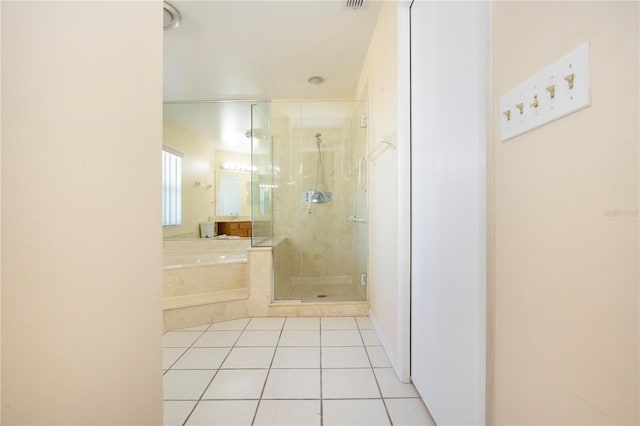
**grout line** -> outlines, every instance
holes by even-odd
[[[242,335],[248,326],[251,320],[249,320],[239,335],[236,339],[233,346],[229,350],[227,354],[224,358],[220,364],[220,368],[216,369],[214,374],[209,382],[205,387],[202,393],[198,399],[196,403],[185,419],[182,424],[184,426],[199,404],[202,398],[208,389],[220,370],[222,366],[229,356],[234,349],[235,345]]]
[[[251,424],[252,426],[255,422],[255,421],[266,387],[270,373],[277,351],[278,345],[280,341],[282,334],[284,330],[284,326],[286,323],[287,317],[285,317],[280,329],[280,333],[277,340],[272,357],[271,362],[270,362],[262,389],[254,414]]]
[[[380,398],[382,402],[389,421],[389,425],[393,426],[393,422],[392,420],[387,406],[379,383],[376,374],[375,376],[375,371],[369,353],[366,349],[366,345],[364,345],[364,339],[362,335],[362,331],[359,327],[359,325],[356,320],[358,327],[359,334],[365,348],[365,352],[369,361],[371,368],[371,372],[373,376],[380,395]]]
[[[418,397],[393,397],[385,398],[382,394],[381,388],[373,366],[372,360],[362,334],[363,329],[370,332],[369,328],[361,329],[356,317],[352,317],[356,324],[356,328],[346,329],[324,329],[322,325],[322,317],[317,317],[320,325],[315,329],[284,329],[291,317],[285,317],[280,328],[278,338],[274,346],[237,346],[245,331],[277,331],[279,330],[247,330],[254,318],[252,316],[242,330],[211,330],[212,323],[204,330],[187,331],[194,333],[201,333],[189,347],[182,347],[183,353],[168,367],[164,373],[171,370],[182,371],[216,371],[198,399],[179,400],[171,399],[165,401],[195,401],[195,404],[185,419],[182,425],[186,424],[201,401],[229,401],[233,400],[250,401],[257,401],[256,407],[251,424],[255,423],[260,405],[263,400],[268,401],[272,400],[279,401],[295,400],[306,401],[316,401],[318,398],[264,398],[266,387],[271,370],[285,370],[310,369],[308,368],[274,368],[273,365],[278,348],[316,348],[319,352],[320,394],[319,398],[320,406],[320,426],[324,425],[324,400],[350,400],[354,401],[363,400],[373,400],[380,399],[384,406],[389,422],[393,425],[385,399],[397,399],[420,398]],[[261,391],[259,398],[229,399],[209,399],[204,397],[220,370],[262,370],[266,368],[222,368],[234,348],[273,348],[274,350]],[[323,370],[338,370],[340,369],[369,369],[373,374],[380,397],[376,398],[323,398]],[[177,369],[173,367],[191,348],[208,348],[229,349],[218,369],[199,368]],[[323,365],[322,352],[323,347],[332,348],[352,348],[363,347],[369,363],[369,367],[348,367],[328,368]],[[211,346],[195,347],[196,342],[208,331],[241,331],[232,346]],[[319,333],[319,346],[301,346],[297,345],[287,346],[280,346],[284,331],[313,331]],[[357,331],[362,345],[323,346],[322,335],[324,331]]]
[[[320,371],[319,369],[320,383],[320,426],[323,426],[324,422],[324,411],[323,388],[323,381],[322,377],[323,375],[322,352],[322,317],[319,320],[319,342],[320,346],[318,350],[319,350],[319,365]]]
[[[366,397],[357,398],[355,397],[335,397],[337,398],[328,397],[322,398],[325,400],[348,400],[352,401],[369,400],[375,400],[386,399],[390,400],[419,399],[421,397],[414,397],[405,396],[401,397],[388,397],[384,398]],[[199,401],[258,401],[258,398],[203,398]],[[298,401],[318,401],[320,398],[292,398],[289,397],[285,398],[262,398],[262,400],[271,401],[287,401],[291,400]],[[167,399],[166,402],[198,402],[198,399]]]
[[[200,335],[187,347],[185,349],[181,355],[164,371],[163,376],[169,371],[170,371],[175,364],[184,356],[188,350],[192,348],[195,343],[203,336],[206,330],[202,330],[204,331],[189,331],[186,333],[200,333]],[[164,347],[163,345],[163,351],[164,349],[173,348],[185,348],[183,347]]]

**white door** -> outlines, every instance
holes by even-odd
[[[490,5],[486,2],[425,2],[415,1],[411,7],[412,199],[412,220],[411,375],[414,383],[438,425],[485,424],[485,270],[486,266],[485,231],[485,157],[487,110]]]

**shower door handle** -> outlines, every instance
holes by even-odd
[[[358,165],[358,184],[362,189],[366,190],[366,187],[364,181],[364,171],[363,169],[366,165],[366,159],[364,156],[359,160]]]
[[[349,222],[356,223],[366,223],[366,219],[362,217],[352,215],[348,218]]]

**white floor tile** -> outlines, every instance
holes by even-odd
[[[383,403],[381,399],[364,399],[360,400],[327,400],[323,401],[323,426],[385,426],[390,425],[389,419]]]
[[[259,405],[255,421],[254,426],[313,426],[320,425],[320,400],[262,400]]]
[[[198,348],[192,347],[180,358],[172,368],[175,369],[218,369],[221,365],[224,359],[229,352],[231,348]]]
[[[196,425],[200,426],[209,425],[242,426],[250,425],[253,419],[258,401],[256,400],[247,400],[237,401],[232,400],[228,401],[200,401],[190,417],[186,425]]]
[[[371,366],[364,347],[322,347],[321,360],[323,368],[370,368]]]
[[[219,370],[213,381],[205,393],[202,399],[259,399],[264,385],[268,370],[267,369],[253,370]]]
[[[285,318],[252,318],[247,327],[246,330],[281,330],[284,324]]]
[[[163,348],[162,353],[163,351],[163,369],[168,369],[186,350],[186,348]]]
[[[371,346],[366,348],[371,362],[372,367],[376,368],[377,367],[381,367],[388,368],[392,367],[390,362],[383,347],[381,346]]]
[[[395,375],[392,368],[374,368],[374,371],[383,396],[384,398],[395,397],[407,398],[414,397],[419,397],[419,396],[412,383],[405,384],[399,381]]]
[[[320,317],[287,317],[285,323],[284,330],[320,330]]]
[[[195,405],[197,401],[163,401],[163,426],[182,426],[185,420]]]
[[[272,360],[275,349],[274,347],[247,347],[245,348],[233,348],[221,368],[225,369],[248,368],[269,368]]]
[[[201,337],[195,342],[194,347],[232,347],[235,343],[242,332],[240,331],[208,331],[203,333]]]
[[[163,377],[163,398],[166,400],[198,400],[216,371],[210,370],[169,370]]]
[[[367,317],[356,317],[356,319],[358,326],[360,330],[370,329],[374,329],[370,319]]]
[[[358,330],[323,330],[321,333],[321,340],[322,346],[362,346],[363,342],[361,338]]]
[[[281,337],[279,342],[279,346],[320,346],[320,331],[312,330],[284,330]]]
[[[365,345],[368,346],[381,346],[381,343],[375,331],[373,330],[361,330],[361,334]]]
[[[280,336],[281,331],[244,331],[236,343],[236,347],[267,346],[275,346],[278,344],[278,340]]]
[[[270,399],[320,399],[320,369],[272,369],[269,373],[263,396],[263,398]]]
[[[423,402],[420,398],[412,398],[408,399],[386,399],[385,402],[394,425],[403,426],[421,425],[422,426],[436,426],[436,424],[428,412]]]
[[[163,337],[163,369],[164,425],[180,425],[189,417],[186,425],[251,425],[255,415],[255,425],[287,426],[321,425],[320,397],[324,398],[322,418],[325,426],[346,425],[390,425],[390,418],[394,425],[435,425],[413,385],[401,383],[395,376],[388,358],[368,317],[314,317],[310,318],[248,318],[166,332]]]
[[[322,330],[343,330],[348,329],[350,330],[358,328],[354,317],[322,317],[321,320],[321,326]]]
[[[189,332],[171,331],[163,334],[163,347],[190,347],[203,332]]]
[[[278,347],[276,350],[275,357],[273,361],[272,368],[320,368],[320,347]]]
[[[330,398],[334,399],[345,398],[380,398],[380,394],[373,373],[371,369],[322,369],[322,390],[323,398]]]
[[[218,330],[240,330],[240,331],[244,330],[246,326],[249,322],[251,318],[242,318],[244,319],[239,319],[215,323],[210,326],[209,331]]]

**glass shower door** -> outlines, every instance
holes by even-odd
[[[366,115],[366,103],[349,101],[329,102],[271,102],[271,128],[273,139],[274,198],[273,217],[273,234],[279,242],[274,252],[274,299],[313,302],[361,301],[367,299],[366,284],[368,245],[366,170],[363,159],[367,150],[367,128],[361,125],[360,116]]]
[[[367,124],[368,114],[366,102],[357,102],[356,107],[356,113],[354,119],[354,168],[356,176],[354,184],[353,213],[349,219],[353,226],[353,237],[354,265],[352,278],[354,285],[359,286],[363,301],[367,299],[368,255],[368,173],[368,162],[365,158],[368,152]]]

